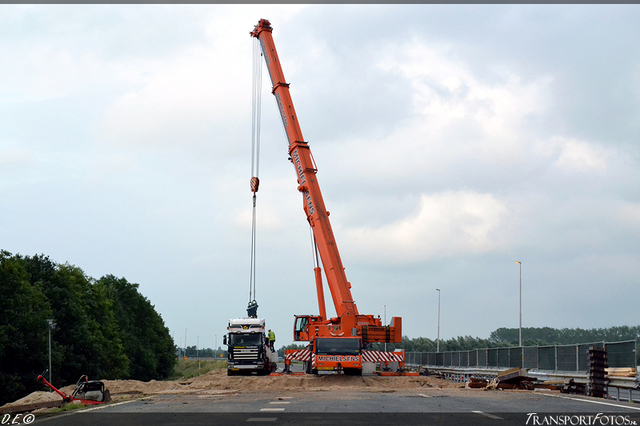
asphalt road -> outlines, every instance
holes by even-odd
[[[303,426],[346,425],[352,426],[367,425],[490,425],[495,426],[512,425],[574,424],[603,425],[640,425],[640,408],[637,404],[600,399],[525,391],[492,391],[449,389],[412,390],[388,392],[346,391],[288,391],[222,392],[201,395],[172,395],[154,396],[131,402],[121,403],[50,419],[37,419],[35,423],[43,423],[48,426],[89,425],[121,426],[130,425],[214,425],[219,426],[264,423],[276,425],[298,425]]]

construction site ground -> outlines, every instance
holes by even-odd
[[[142,426],[151,426],[175,424],[176,419],[191,420],[198,424],[235,425],[250,421],[275,419],[303,426],[355,424],[425,424],[423,416],[428,416],[436,424],[446,424],[447,413],[466,413],[470,418],[451,418],[451,424],[474,425],[495,424],[495,419],[510,419],[509,414],[554,412],[589,413],[605,410],[631,416],[640,425],[640,410],[633,403],[605,402],[600,398],[562,396],[559,391],[541,390],[487,390],[470,388],[463,383],[458,383],[434,376],[416,376],[384,377],[369,375],[360,377],[337,374],[257,376],[227,376],[226,370],[217,369],[197,377],[167,381],[103,380],[112,397],[112,402],[98,407],[97,416],[65,417],[87,410],[76,410],[72,413],[60,413],[52,409],[42,409],[32,412],[37,416],[52,416],[51,426],[73,423],[83,425],[101,424],[119,426],[127,418]],[[60,395],[40,390],[12,403],[18,405],[60,400]],[[344,413],[364,413],[376,414],[365,422],[353,423],[361,417],[344,417]],[[387,416],[391,413],[420,413],[422,417],[411,418]],[[60,390],[69,395],[75,386],[66,386]],[[323,413],[322,416],[298,416],[306,413]],[[202,417],[174,417],[182,414],[198,415]],[[521,415],[514,424],[524,424]],[[162,413],[174,413],[170,417]]]
[[[337,391],[394,392],[415,389],[457,389],[464,388],[464,384],[456,383],[434,376],[382,377],[374,375],[360,377],[331,374],[314,376],[310,375],[249,376],[227,376],[226,370],[218,369],[196,377],[166,381],[104,380],[105,388],[109,390],[113,402],[157,395],[192,395],[196,396],[261,391],[290,391],[294,392]],[[5,406],[21,405],[61,400],[57,393],[46,391],[37,391]],[[59,389],[69,396],[76,386],[70,385]]]

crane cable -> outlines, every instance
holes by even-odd
[[[259,185],[259,164],[260,142],[261,105],[262,85],[262,53],[259,39],[254,38],[253,55],[253,82],[252,105],[252,136],[251,159],[251,175],[250,186],[253,194],[252,203],[251,252],[249,292],[249,303],[247,309],[248,316],[257,319],[256,285],[256,195]]]

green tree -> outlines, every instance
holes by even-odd
[[[130,283],[125,278],[118,278],[112,275],[108,275],[101,278],[98,283],[110,300],[117,322],[125,352],[131,363],[129,374],[130,378],[141,380],[162,379],[169,377],[176,363],[175,346],[168,329],[150,301],[138,292],[138,284]]]
[[[118,378],[127,374],[128,364],[118,333],[118,328],[113,313],[105,296],[89,277],[78,267],[68,264],[58,265],[45,256],[25,257],[25,262],[30,281],[40,288],[49,301],[57,327],[52,333],[54,360],[54,383],[60,386],[75,383],[81,375],[103,379]]]
[[[307,348],[308,344],[289,344],[291,345],[283,346],[277,350],[278,356],[284,358],[284,356],[285,350],[291,350],[291,349],[295,350]]]
[[[5,251],[0,251],[0,324],[0,405],[15,400],[41,387],[35,379],[48,366],[48,348],[47,319],[53,315],[48,301],[40,289],[29,282],[24,259]]]
[[[0,250],[0,368],[0,404],[21,397],[34,390],[43,388],[35,379],[48,365],[48,319],[53,318],[58,325],[52,332],[52,382],[58,387],[75,383],[82,374],[97,379],[135,378],[141,380],[164,379],[172,373],[176,360],[174,343],[160,316],[148,300],[137,291],[138,285],[109,275],[97,281],[87,275],[78,267],[68,264],[58,265],[45,255],[23,256]]]

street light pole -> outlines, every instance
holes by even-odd
[[[49,357],[49,383],[52,383],[52,355],[51,336],[51,330],[55,328],[56,324],[54,320],[55,319],[47,319],[48,325],[48,335]],[[52,391],[51,388],[50,391]]]
[[[188,328],[185,328],[185,334],[184,351],[184,357],[187,357],[186,348],[187,350],[187,332]]]
[[[437,337],[437,352],[439,352],[440,344],[440,297],[441,291],[440,289],[436,289],[438,292],[438,308]]]
[[[522,274],[521,269],[522,271],[521,263],[520,261],[516,261],[517,264],[519,264],[520,275],[519,284],[519,346],[522,347]]]

